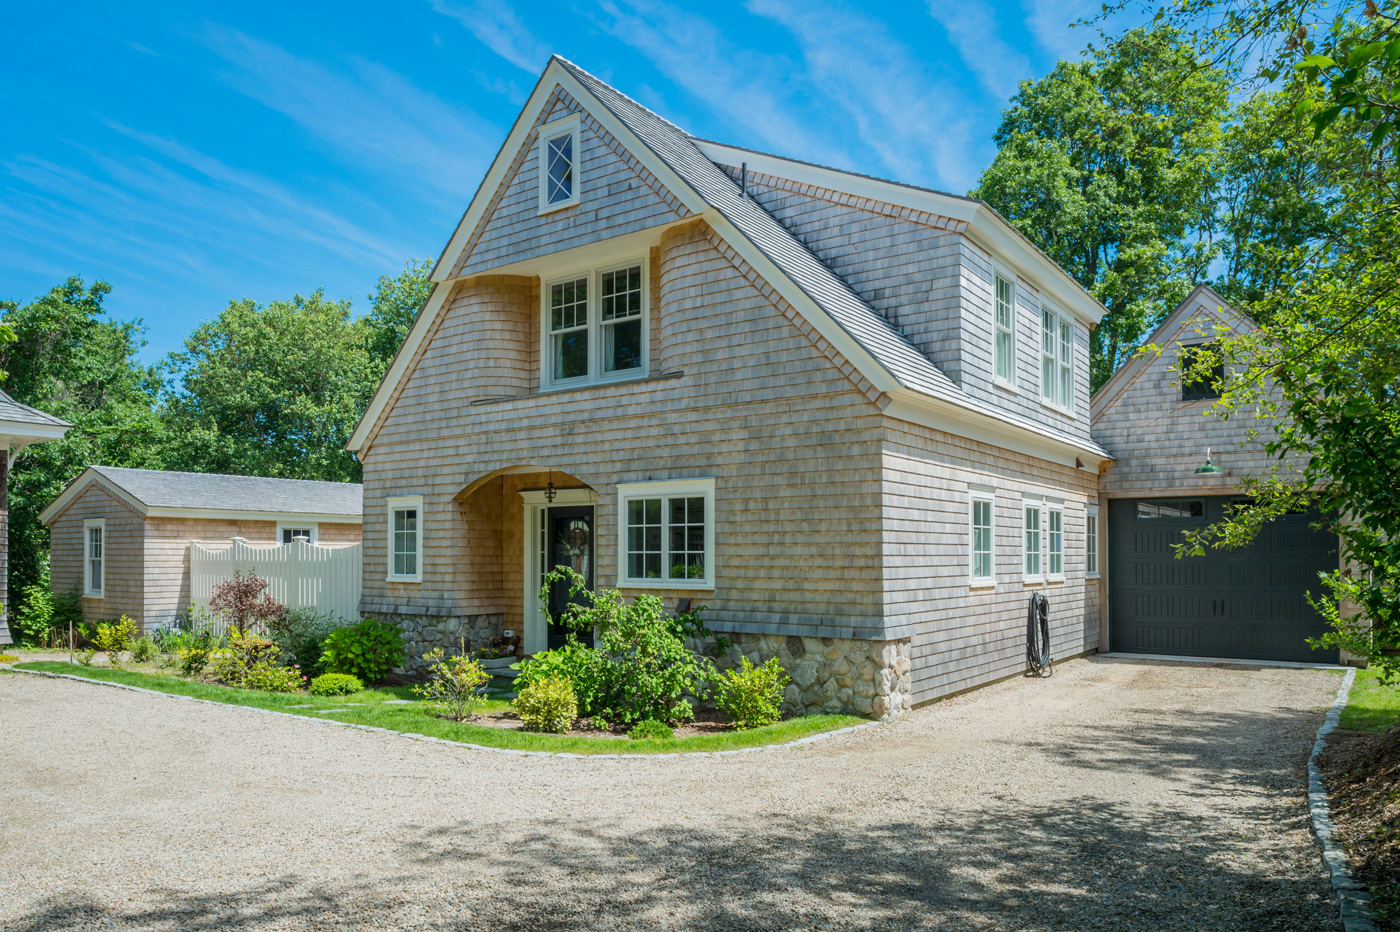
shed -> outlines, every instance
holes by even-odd
[[[275,545],[303,537],[322,546],[352,546],[361,541],[361,488],[360,484],[89,466],[39,517],[50,529],[50,579],[55,591],[80,591],[84,615],[94,620],[128,615],[144,630],[172,622],[191,603],[190,544],[197,541],[206,548],[229,547],[237,537],[251,544]]]
[[[17,401],[7,393],[0,391],[0,646],[12,643],[7,621],[9,601],[7,590],[8,568],[8,478],[10,465],[23,449],[29,444],[62,438],[71,425],[60,419]]]

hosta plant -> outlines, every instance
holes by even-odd
[[[326,671],[355,675],[368,684],[379,684],[393,670],[402,664],[404,657],[403,630],[396,625],[369,618],[354,625],[334,630],[324,641],[321,662]]]

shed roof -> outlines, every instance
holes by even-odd
[[[362,514],[362,486],[357,483],[334,482],[92,466],[85,470],[39,517],[48,524],[93,482],[99,482],[148,516],[219,515],[273,520],[280,516],[312,516],[325,519],[358,520]]]

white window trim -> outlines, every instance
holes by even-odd
[[[1037,359],[1040,376],[1040,399],[1043,406],[1071,417],[1076,417],[1074,393],[1077,389],[1077,375],[1075,363],[1077,357],[1075,324],[1073,318],[1056,310],[1054,306],[1042,300],[1037,331]],[[1059,403],[1052,394],[1047,394],[1047,388],[1054,390],[1055,386],[1045,385],[1044,362],[1047,357],[1044,352],[1044,317],[1047,313],[1055,320],[1054,341],[1055,351],[1053,373],[1056,385],[1065,362],[1060,357],[1061,343],[1059,337],[1059,331],[1062,324],[1069,323],[1071,336],[1069,347],[1070,357],[1068,364],[1071,376],[1069,405]]]
[[[715,478],[688,479],[617,484],[618,518],[617,578],[619,588],[640,588],[709,590],[715,588]],[[687,579],[673,580],[669,578],[669,514],[663,503],[662,513],[663,577],[659,579],[638,579],[627,576],[627,504],[629,500],[648,498],[687,497],[703,496],[705,500],[705,576],[701,579]]]
[[[970,485],[968,516],[968,531],[969,587],[975,589],[995,588],[997,584],[996,563],[996,510],[995,491],[984,486]],[[990,527],[990,541],[991,575],[987,577],[979,577],[975,575],[976,554],[975,549],[975,507],[978,502],[984,502],[989,505]]]
[[[1002,267],[994,264],[992,279],[992,351],[991,368],[994,385],[1014,393],[1020,393],[1017,384],[1018,356],[1018,312],[1019,286],[1018,277]],[[1009,379],[1002,378],[997,371],[997,339],[1001,328],[997,316],[997,292],[996,281],[999,276],[1011,285],[1011,324],[1010,335],[1011,354]]]
[[[542,392],[570,390],[576,388],[646,379],[650,371],[650,284],[650,265],[648,255],[620,254],[611,260],[600,260],[543,279],[540,291],[540,384]],[[603,273],[640,264],[642,289],[641,337],[642,363],[640,367],[612,373],[603,373],[601,302],[601,282]],[[588,328],[588,374],[583,376],[559,380],[553,379],[550,291],[552,285],[578,279],[587,276],[589,293],[587,310]]]
[[[1063,583],[1066,578],[1066,533],[1065,514],[1063,502],[1047,501],[1042,516],[1042,569],[1045,581],[1052,583]],[[1058,573],[1051,571],[1050,558],[1053,552],[1050,545],[1050,516],[1057,513],[1060,517],[1060,569]]]
[[[1023,498],[1021,504],[1020,536],[1021,572],[1025,584],[1039,584],[1046,581],[1046,536],[1045,503],[1043,499],[1033,498]],[[1027,523],[1026,516],[1029,509],[1035,509],[1039,516],[1039,529],[1038,573],[1032,574],[1026,572],[1026,559],[1028,552],[1026,546]]]
[[[82,552],[83,558],[83,578],[84,598],[100,599],[105,597],[105,568],[108,561],[108,549],[105,537],[105,518],[84,519],[83,526]],[[93,527],[101,530],[101,545],[102,549],[100,577],[98,581],[98,588],[94,590],[91,576],[90,531]]]
[[[283,534],[285,529],[304,529],[309,526],[310,533],[309,537],[310,543],[314,545],[318,542],[319,532],[317,522],[296,522],[289,521],[285,522],[277,522],[276,540],[280,546],[283,542]]]
[[[577,113],[541,126],[538,131],[538,194],[539,206],[538,213],[542,215],[577,205],[580,201],[582,176],[581,164],[582,156],[580,141],[580,118]],[[550,139],[559,137],[567,133],[572,136],[573,165],[573,189],[571,198],[551,203],[547,199],[547,144]]]
[[[386,514],[387,562],[386,560],[387,581],[421,583],[423,579],[425,520],[422,495],[388,496],[386,500],[387,507]],[[411,509],[417,510],[417,521],[415,574],[398,575],[393,572],[395,551],[394,530],[394,514],[396,510]]]
[[[1101,574],[1100,566],[1102,558],[1102,545],[1101,530],[1099,524],[1099,505],[1090,503],[1086,508],[1085,532],[1086,570],[1086,578],[1093,579],[1100,578]],[[1089,531],[1089,522],[1091,518],[1093,522],[1094,565],[1091,571],[1088,565],[1089,542],[1091,538]]]

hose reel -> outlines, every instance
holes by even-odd
[[[1027,657],[1031,672],[1035,676],[1048,677],[1053,674],[1050,646],[1050,638],[1048,620],[1048,600],[1043,593],[1033,592],[1030,597],[1028,609],[1027,636]]]

